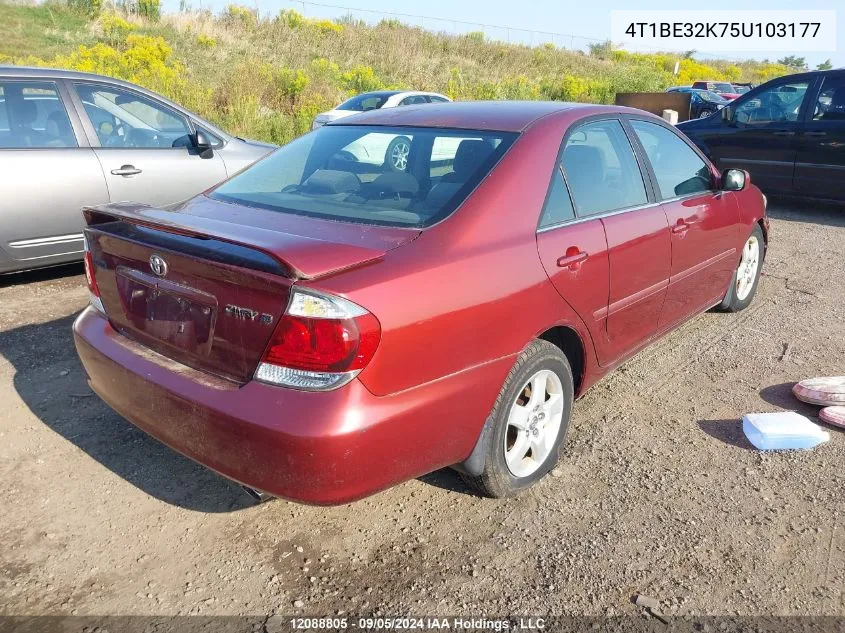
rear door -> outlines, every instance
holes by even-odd
[[[671,128],[655,121],[630,118],[630,124],[636,142],[640,143],[647,158],[660,201],[669,223],[671,235],[671,271],[665,304],[660,319],[660,328],[668,327],[712,305],[723,297],[737,263],[736,247],[739,241],[739,211],[734,194],[717,190],[715,175],[706,161],[678,134]]]
[[[73,111],[68,109],[67,95],[61,81],[11,78],[0,77],[0,224],[0,272],[36,267],[81,259],[83,248],[83,220],[80,208],[87,204],[100,204],[108,201],[106,185],[98,162]]]
[[[570,196],[563,178],[562,167],[559,160],[552,176],[537,235],[538,250],[542,264],[554,286],[585,324],[593,341],[600,363],[607,359],[608,347],[605,322],[609,290],[609,262],[604,228],[599,218],[576,218]]]
[[[807,108],[806,121],[798,136],[798,149],[795,170],[795,191],[813,197],[845,200],[845,73],[823,74],[823,79],[813,92],[811,107]]]
[[[613,361],[631,355],[656,333],[668,283],[670,264],[670,241],[667,220],[662,209],[653,203],[652,197],[645,184],[645,177],[619,119],[594,122],[585,127],[587,138],[583,145],[601,152],[603,177],[593,185],[589,202],[578,203],[579,195],[574,174],[586,172],[580,155],[564,156],[565,169],[574,192],[578,212],[584,214],[601,214],[608,244],[610,261],[610,290],[606,326]]]
[[[786,79],[770,83],[738,99],[726,107],[730,109],[731,119],[715,131],[701,136],[706,143],[710,157],[721,169],[736,168],[749,170],[753,182],[765,191],[791,192],[793,184],[793,172],[796,158],[801,120],[806,104],[806,96],[811,79]]]
[[[112,201],[135,201],[157,206],[166,206],[192,197],[223,180],[227,177],[225,165],[218,153],[212,152],[202,155],[194,148],[192,123],[182,114],[166,105],[139,93],[126,88],[91,82],[74,82],[78,108],[90,124],[89,134],[96,145],[95,153],[100,162]]]

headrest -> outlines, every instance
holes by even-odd
[[[9,103],[12,114],[12,118],[15,124],[19,126],[25,125],[29,126],[37,119],[37,108],[36,103],[32,100],[21,99],[23,100],[14,100]]]
[[[493,152],[493,148],[490,144],[483,140],[474,140],[468,139],[460,142],[455,155],[453,163],[453,172],[462,179],[468,179],[478,168]]]
[[[358,191],[360,187],[360,182],[356,176],[349,172],[334,170],[317,170],[310,176],[305,181],[302,186],[302,192],[316,194],[331,194],[352,193]]]
[[[48,115],[45,126],[47,133],[54,137],[62,137],[72,135],[72,130],[71,125],[66,113],[61,110],[57,110]]]

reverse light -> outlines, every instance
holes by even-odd
[[[89,292],[89,304],[104,315],[105,311],[101,298],[95,275],[95,268],[92,255],[89,249],[87,240],[87,236],[84,236],[84,267],[87,285]]]
[[[280,320],[255,374],[256,379],[268,383],[300,389],[321,391],[337,388],[351,381],[371,360],[380,341],[381,329],[376,317],[360,306],[343,298],[321,293],[296,289],[292,293],[287,310]]]

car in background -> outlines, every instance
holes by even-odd
[[[415,91],[384,90],[359,94],[345,101],[332,110],[317,115],[312,124],[312,131],[328,123],[359,113],[383,108],[452,102],[447,96],[438,93]],[[407,138],[372,137],[367,139],[367,143],[348,148],[349,157],[355,160],[371,163],[385,164],[395,171],[403,171],[407,168],[408,152],[411,146]]]
[[[689,118],[706,118],[714,114],[728,103],[728,100],[715,93],[708,90],[703,90],[682,86],[667,89],[667,92],[677,92],[690,94],[690,109]]]
[[[720,81],[709,81],[697,81],[692,84],[691,88],[709,90],[723,97],[728,100],[732,100],[740,96],[740,93],[736,92],[732,84],[728,82]]]
[[[808,198],[845,202],[845,70],[829,70],[789,75],[764,83],[733,101],[720,111],[720,116],[680,123],[678,127],[721,168],[739,168],[748,170],[756,184],[767,193],[799,196]]]
[[[754,298],[766,249],[768,225],[763,197],[741,169],[720,173],[678,130],[652,114],[629,108],[583,104],[502,101],[456,103],[373,111],[327,125],[300,137],[224,183],[171,211],[121,203],[86,209],[90,302],[73,326],[76,347],[93,391],[132,423],[187,456],[255,490],[299,502],[342,504],[446,466],[456,466],[483,495],[504,496],[526,489],[551,471],[561,455],[575,398],[645,346],[707,309],[743,310]],[[412,156],[406,171],[360,175],[341,154],[373,134],[408,137]],[[432,155],[441,138],[455,148],[446,168]]]
[[[755,87],[753,83],[748,82],[746,83],[732,83],[735,92],[740,95],[744,94],[748,92]]]
[[[53,69],[0,66],[0,259],[0,274],[81,260],[83,256],[83,205],[131,200],[164,207],[184,200],[227,178],[273,150],[275,146],[237,138],[158,95],[130,83],[94,74]]]

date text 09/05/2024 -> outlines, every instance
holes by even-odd
[[[483,630],[496,631],[519,630],[545,630],[546,619],[541,617],[492,618],[476,617],[411,617],[367,617],[351,618],[340,616],[328,617],[292,617],[289,622],[293,630],[329,630],[350,629],[373,630]]]

